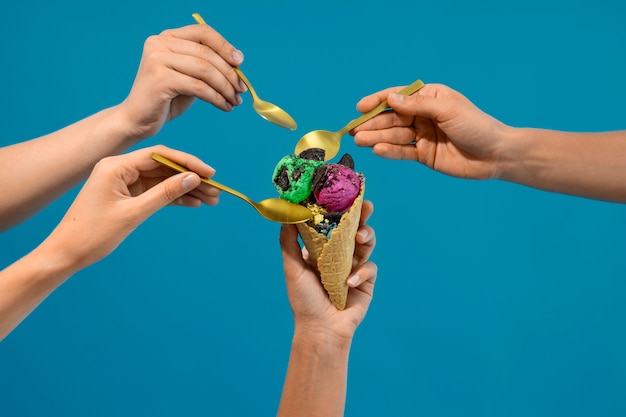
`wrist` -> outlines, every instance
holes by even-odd
[[[138,129],[125,109],[124,103],[105,109],[106,115],[106,124],[110,130],[109,133],[111,138],[116,138],[119,143],[119,147],[124,150],[136,144],[147,137],[145,133]]]
[[[19,261],[27,265],[31,272],[26,275],[32,280],[30,285],[34,288],[39,288],[43,291],[52,290],[60,285],[77,271],[76,264],[60,247],[58,249],[44,241],[43,243]]]
[[[46,270],[46,275],[53,276],[70,276],[82,269],[81,261],[81,257],[72,250],[72,245],[63,244],[51,241],[47,239],[32,252],[37,259],[42,270]]]
[[[521,178],[528,169],[527,162],[530,149],[532,147],[529,142],[528,137],[523,135],[524,128],[519,128],[503,125],[499,133],[499,141],[501,145],[498,154],[496,172],[494,178],[505,181],[519,183]]]
[[[298,348],[305,349],[309,352],[323,358],[326,357],[335,358],[344,356],[348,357],[352,341],[352,337],[341,336],[328,329],[322,329],[304,328],[296,326],[293,339],[293,347]]]

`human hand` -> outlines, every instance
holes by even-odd
[[[98,261],[111,253],[136,227],[161,208],[169,204],[196,207],[202,204],[214,205],[218,203],[220,190],[200,182],[199,174],[208,178],[216,172],[210,167],[194,156],[162,146],[155,146],[123,155],[104,158],[95,167],[83,187],[59,224],[42,245],[42,247],[52,249],[50,253],[63,253],[63,258],[74,272]],[[174,174],[172,170],[151,159],[153,151],[161,154],[189,168],[192,172]]]
[[[384,158],[414,160],[442,173],[461,178],[482,179],[494,178],[498,176],[498,165],[502,144],[502,133],[506,126],[482,111],[461,94],[444,85],[428,84],[411,96],[402,96],[394,93],[400,88],[390,88],[366,97],[359,101],[356,108],[361,112],[368,112],[386,99],[393,111],[383,113],[353,130],[355,143],[359,146],[372,147],[374,153]]]
[[[356,329],[362,321],[370,305],[377,273],[377,265],[368,260],[376,244],[375,230],[365,224],[373,212],[372,201],[364,201],[361,216],[360,224],[356,237],[356,244],[351,275],[348,280],[349,291],[345,310],[340,311],[334,307],[322,285],[315,269],[308,261],[307,251],[299,245],[297,228],[293,225],[281,225],[280,242],[282,250],[284,272],[286,277],[287,291],[294,317],[296,329],[316,333],[322,333],[346,341],[351,341]]]
[[[150,36],[145,42],[142,57],[134,83],[128,97],[120,106],[126,116],[126,120],[131,137],[138,140],[152,136],[158,132],[166,122],[176,118],[189,108],[197,97],[225,111],[229,111],[242,102],[239,93],[245,92],[246,88],[231,67],[241,65],[244,55],[224,39],[221,35],[208,25],[197,24],[180,28],[165,30],[161,34]]]

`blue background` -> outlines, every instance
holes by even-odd
[[[258,200],[276,195],[269,179],[274,166],[302,134],[314,129],[337,129],[356,116],[355,104],[361,97],[384,88],[421,80],[444,83],[462,92],[484,110],[507,124],[575,131],[624,129],[626,102],[626,14],[619,0],[494,2],[442,1],[192,2],[110,0],[106,2],[35,1],[11,2],[0,9],[0,46],[3,105],[0,146],[44,135],[123,100],[131,87],[146,36],[192,23],[191,13],[197,12],[245,54],[244,70],[261,96],[288,110],[300,124],[296,132],[283,130],[262,120],[252,111],[247,93],[242,106],[226,114],[201,101],[140,146],[162,143],[197,155],[218,169],[215,178]],[[444,176],[415,163],[381,160],[346,137],[342,144],[368,178],[367,196],[377,207],[371,222],[379,241],[373,257],[380,269],[374,302],[352,345],[346,416],[626,416],[626,240],[626,206],[554,194],[496,181],[467,181]],[[108,258],[72,277],[0,344],[0,416],[119,416],[272,415],[276,412],[288,359],[293,323],[285,292],[278,240],[279,225],[262,219],[239,199],[223,194],[220,205],[192,210],[170,206],[150,218]],[[76,189],[27,222],[0,236],[2,267],[30,251],[53,229],[76,194]]]

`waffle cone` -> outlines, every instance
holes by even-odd
[[[331,301],[336,308],[340,310],[345,309],[348,291],[347,279],[352,269],[356,233],[359,227],[365,184],[363,176],[360,193],[348,211],[343,214],[337,227],[332,231],[329,239],[306,223],[297,224],[298,231],[310,255],[310,259],[317,268],[323,285],[328,294]]]

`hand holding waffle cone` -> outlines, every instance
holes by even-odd
[[[347,280],[352,268],[356,234],[359,226],[365,186],[365,178],[354,171],[354,160],[347,154],[336,164],[324,164],[324,151],[320,149],[310,149],[298,155],[289,155],[280,160],[274,171],[273,181],[281,198],[307,206],[315,215],[311,221],[297,225],[297,229],[310,256],[310,260],[319,272],[321,281],[335,307],[340,310],[345,309],[348,292]]]
[[[294,335],[278,415],[283,416],[301,415],[303,409],[310,415],[339,416],[344,414],[349,354],[355,332],[366,315],[372,299],[377,275],[377,265],[368,260],[375,246],[376,237],[373,229],[365,224],[374,209],[371,201],[363,201],[354,254],[351,260],[353,266],[349,280],[350,288],[345,310],[338,310],[332,306],[326,292],[319,281],[319,276],[298,239],[298,231],[295,225],[286,224],[281,227],[280,240],[287,293],[294,320]]]
[[[349,210],[343,214],[336,229],[334,229],[328,238],[306,223],[298,224],[297,229],[309,253],[311,262],[315,265],[320,275],[321,281],[335,307],[341,311],[345,308],[348,292],[347,280],[351,271],[355,244],[356,233],[358,229],[363,200],[364,184],[363,180],[360,193]]]
[[[334,334],[349,337],[352,330],[357,328],[346,327],[348,323],[359,323],[361,318],[365,315],[371,300],[377,274],[377,265],[369,260],[376,244],[375,230],[366,223],[373,212],[373,205],[371,201],[364,200],[362,204],[361,216],[358,220],[358,227],[354,242],[354,252],[350,259],[350,269],[347,280],[349,289],[345,309],[339,310],[333,307],[328,293],[321,283],[320,275],[313,262],[310,252],[306,248],[302,248],[298,239],[299,233],[296,225],[283,225],[281,229],[280,240],[282,251],[283,263],[290,303],[296,320],[296,324],[304,326],[308,329],[319,327],[329,330]],[[296,294],[302,292],[305,296]]]

